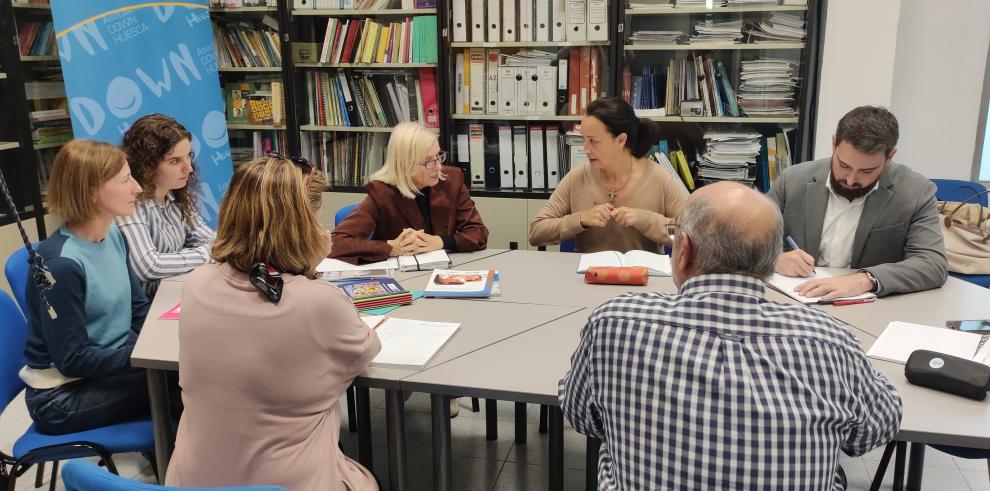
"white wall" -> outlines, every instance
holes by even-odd
[[[831,156],[831,139],[838,121],[848,110],[861,105],[881,105],[889,108],[891,101],[899,18],[901,10],[901,0],[828,0],[824,41],[815,143],[815,159]],[[905,0],[905,3],[928,3],[930,0]],[[932,4],[941,4],[943,0],[935,0]]]
[[[900,137],[896,161],[908,165],[930,178],[971,179],[980,113],[980,108],[990,35],[990,2],[967,0],[904,0],[902,4],[893,77],[893,93],[890,108],[899,119]]]

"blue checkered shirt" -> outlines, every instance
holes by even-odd
[[[578,432],[603,439],[598,466],[599,489],[841,489],[837,481],[838,449],[856,457],[894,438],[901,420],[901,400],[893,387],[870,364],[857,340],[837,320],[811,308],[766,301],[763,281],[742,275],[718,274],[690,278],[674,296],[656,293],[622,295],[601,305],[590,315],[569,371],[559,383],[559,398],[564,414]]]

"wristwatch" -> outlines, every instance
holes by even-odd
[[[867,270],[861,270],[861,272],[865,273],[867,277],[871,282],[873,286],[870,291],[872,293],[879,293],[880,285],[879,281],[874,274]]]

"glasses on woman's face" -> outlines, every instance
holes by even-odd
[[[268,156],[272,158],[289,161],[293,164],[300,168],[300,169],[304,175],[310,175],[315,171],[315,167],[308,159],[301,157],[287,157],[275,152],[269,152]]]
[[[436,167],[440,167],[447,160],[448,154],[446,151],[440,151],[437,156],[424,161],[418,164],[426,168]]]

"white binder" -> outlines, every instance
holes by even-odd
[[[566,7],[566,41],[587,41],[587,36],[586,24],[587,20],[587,4],[585,0],[567,0]]]
[[[536,115],[555,115],[556,100],[557,82],[556,78],[557,74],[557,67],[551,66],[542,66],[537,68],[537,79]]]
[[[486,26],[485,23],[485,12],[486,8],[483,0],[471,0],[470,13],[471,39],[472,42],[485,42],[485,37]]]
[[[469,124],[470,165],[472,186],[484,186],[485,182],[485,177],[484,170],[485,166],[484,153],[484,129],[482,124]]]
[[[465,100],[465,85],[464,56],[463,52],[459,51],[455,53],[455,99],[454,110],[455,114],[464,114]]]
[[[519,0],[518,11],[517,13],[519,24],[518,30],[520,42],[530,41],[534,40],[533,34],[534,30],[533,21],[534,14],[533,9],[533,4],[534,0]]]
[[[455,128],[455,138],[457,162],[461,168],[469,168],[470,164],[469,137],[468,129],[467,125],[457,125]]]
[[[501,42],[501,28],[502,24],[501,21],[500,4],[499,0],[491,0],[487,2],[487,15],[486,19],[487,25],[487,36],[488,42]]]
[[[488,114],[499,114],[499,58],[500,50],[497,48],[491,48],[486,50],[486,101],[485,112]]]
[[[525,125],[512,126],[513,150],[513,164],[515,176],[514,181],[514,187],[521,189],[529,187],[529,173],[528,166],[529,160],[528,156],[527,133]]]
[[[513,42],[517,40],[517,30],[516,5],[515,0],[504,0],[502,7],[502,42]],[[490,0],[493,1],[500,1],[498,0]]]
[[[567,0],[551,0],[551,33],[552,41],[561,42],[567,40],[566,33],[566,8],[565,8]]]
[[[507,115],[514,115],[518,114],[517,107],[517,67],[499,67],[499,109],[498,114]]]
[[[469,80],[470,78],[469,92],[470,114],[485,114],[486,87],[485,70],[485,54],[483,48],[470,48],[470,69]]]
[[[560,178],[559,154],[560,150],[559,139],[559,128],[554,126],[548,126],[545,133],[546,145],[546,165],[547,189],[553,189],[559,184]]]
[[[498,125],[498,133],[500,168],[500,187],[512,189],[514,185],[513,150],[513,143],[512,128],[510,124]]]
[[[530,169],[531,183],[531,187],[535,189],[544,189],[546,185],[544,170],[544,152],[545,150],[542,126],[535,125],[529,128]]]
[[[607,30],[608,24],[608,9],[607,0],[587,0],[587,23],[586,27],[587,33],[587,39],[590,41],[604,41],[608,40],[608,34]]]
[[[453,42],[467,42],[467,27],[466,4],[467,0],[452,0],[452,6]]]
[[[519,72],[517,88],[518,115],[536,115],[536,110],[537,80],[538,74],[537,67],[518,67]]]
[[[534,24],[535,32],[535,41],[550,41],[550,3],[554,0],[532,0],[536,2],[535,8],[536,16]]]

